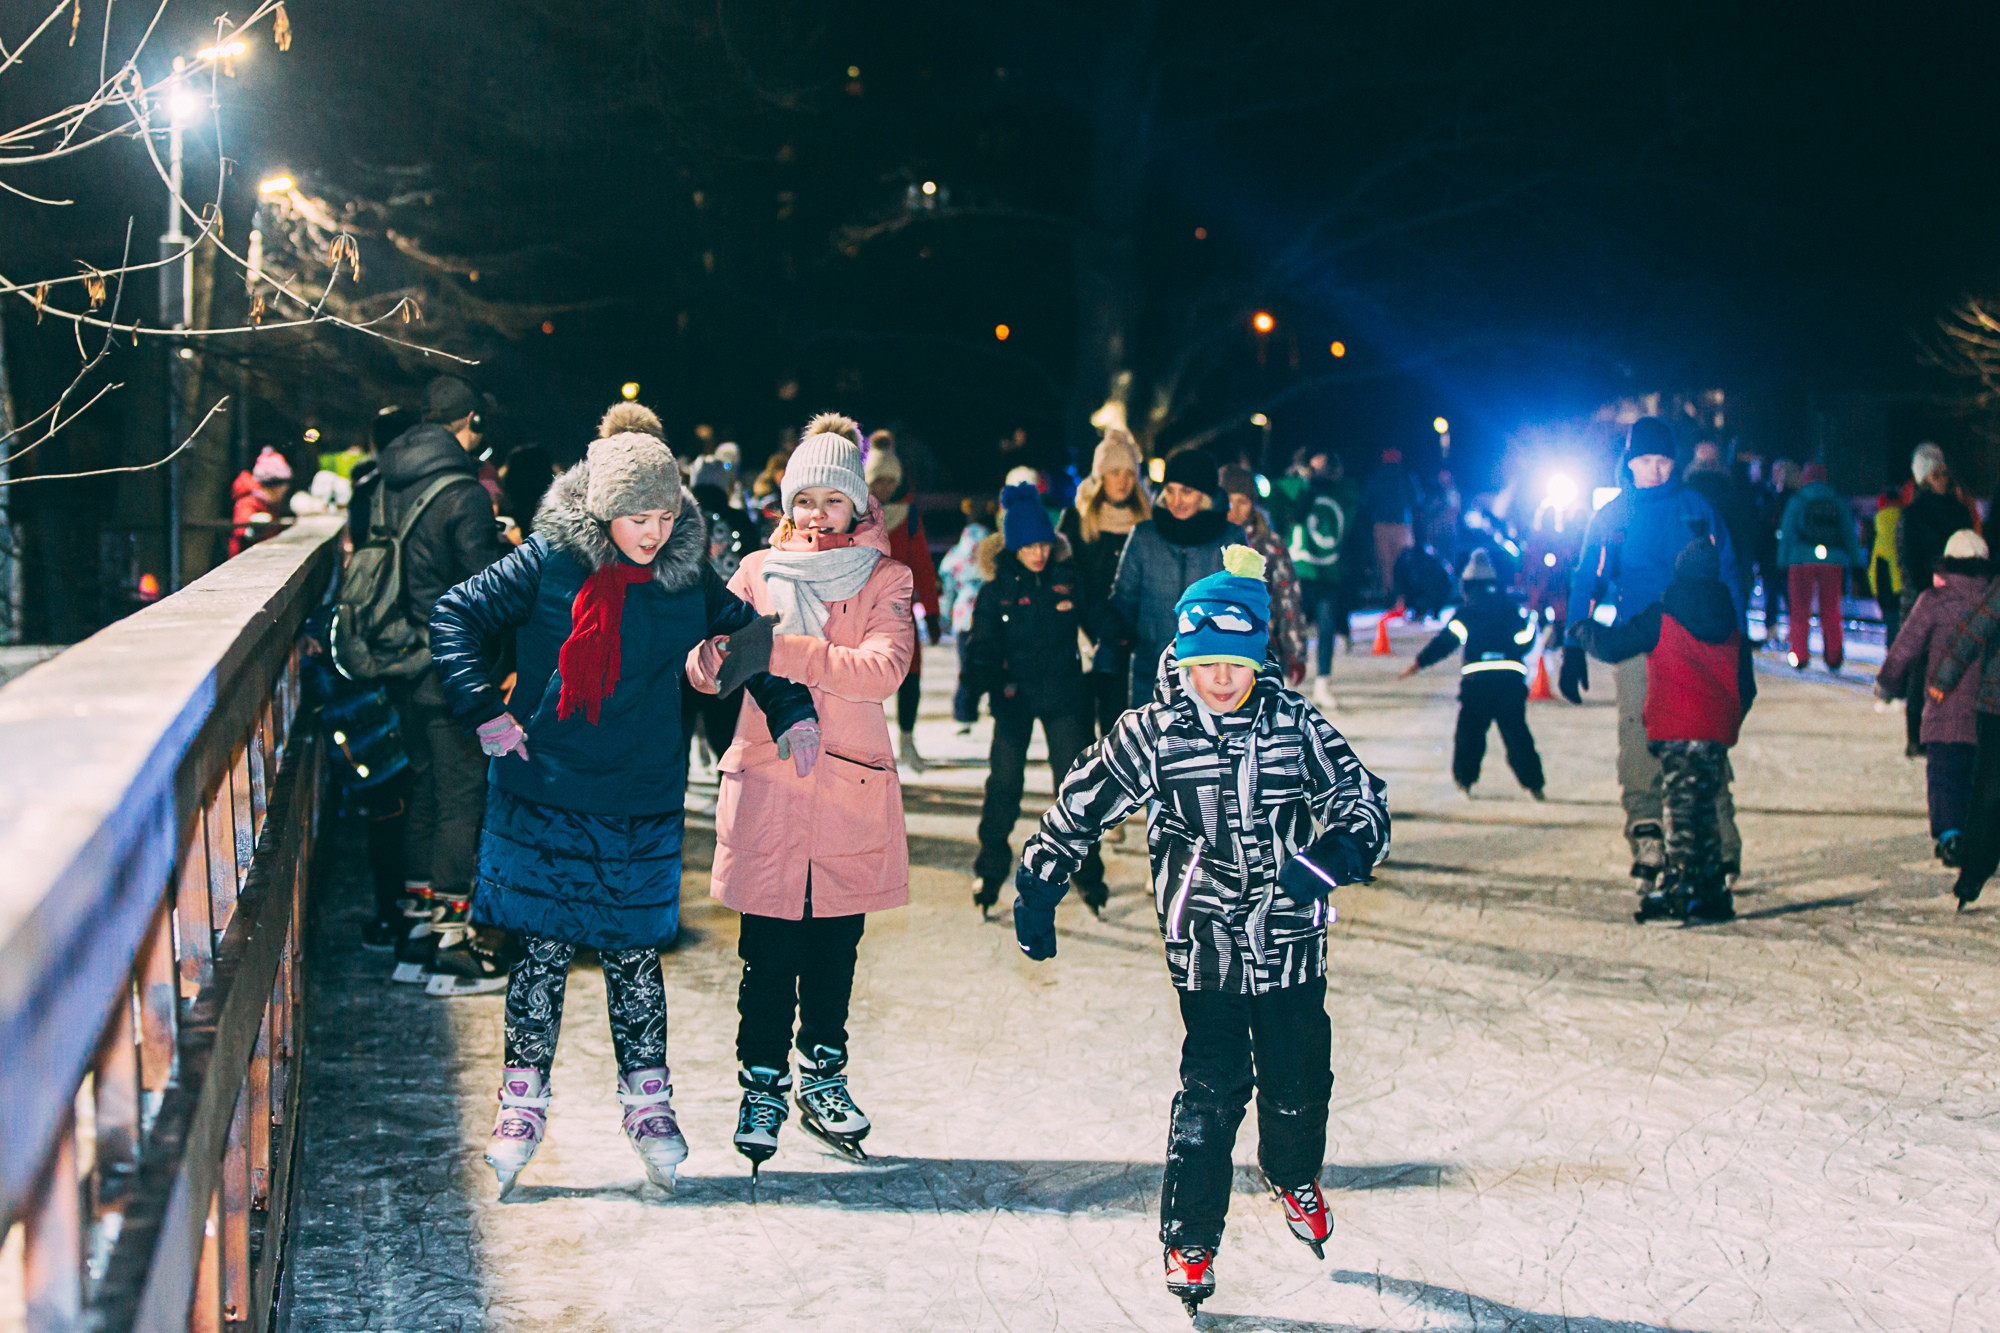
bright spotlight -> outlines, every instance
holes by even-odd
[[[636,382],[627,382],[622,385],[620,390],[621,396],[625,401],[635,401],[639,394],[641,386]]]
[[[1267,311],[1260,310],[1254,313],[1251,323],[1254,330],[1260,334],[1268,334],[1274,330],[1276,321],[1273,315]]]
[[[206,61],[225,61],[237,59],[247,54],[249,47],[247,43],[239,38],[216,45],[203,48],[196,53],[198,59]]]
[[[315,444],[319,442],[321,438],[321,433],[316,427],[312,427],[305,430],[303,437],[304,441],[309,444]]]
[[[296,180],[289,174],[280,173],[265,179],[258,184],[259,195],[270,197],[288,194],[296,187]]]
[[[1447,434],[1450,428],[1448,420],[1444,416],[1439,416],[1434,419],[1432,424],[1434,431],[1441,436]]]
[[[1163,484],[1165,479],[1166,461],[1164,457],[1155,457],[1148,461],[1148,476],[1155,485]]]
[[[1580,493],[1577,482],[1566,473],[1553,473],[1547,479],[1545,485],[1545,503],[1559,511],[1568,512],[1576,503]]]
[[[168,94],[166,101],[168,114],[174,125],[185,125],[199,119],[204,109],[204,99],[193,89],[183,86],[172,89]]]

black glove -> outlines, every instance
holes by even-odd
[[[1337,886],[1372,882],[1373,854],[1358,835],[1346,830],[1330,830],[1301,850],[1281,869],[1278,880],[1281,891],[1293,901],[1302,905],[1325,899]]]
[[[1572,704],[1582,704],[1581,692],[1590,688],[1586,652],[1582,644],[1573,640],[1564,644],[1558,687],[1561,696]]]
[[[742,687],[750,676],[769,670],[773,641],[773,628],[780,618],[775,612],[758,618],[727,638],[727,652],[717,676],[717,696],[725,696]]]
[[[1055,910],[1067,890],[1067,882],[1052,884],[1038,878],[1024,865],[1017,869],[1016,882],[1018,896],[1014,908],[1014,923],[1019,947],[1031,960],[1044,961],[1056,956]]]

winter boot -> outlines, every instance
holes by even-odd
[[[504,1068],[499,1093],[499,1109],[485,1159],[498,1178],[500,1198],[506,1199],[519,1175],[534,1155],[546,1132],[547,1109],[552,1101],[545,1075],[538,1068]]]
[[[1212,1267],[1215,1255],[1215,1248],[1199,1246],[1167,1246],[1164,1253],[1166,1284],[1170,1295],[1180,1298],[1191,1320],[1197,1316],[1200,1303],[1215,1293],[1215,1280]]]
[[[1312,685],[1311,701],[1323,712],[1337,712],[1337,704],[1333,689],[1331,674],[1318,676]]]
[[[792,1089],[792,1079],[788,1071],[758,1066],[739,1069],[739,1084],[745,1090],[740,1104],[738,1124],[733,1139],[736,1150],[751,1162],[753,1182],[761,1165],[775,1154],[778,1144],[778,1132],[789,1114],[785,1095]]]
[[[676,1169],[689,1153],[670,1104],[672,1088],[666,1066],[637,1070],[619,1076],[617,1097],[625,1109],[622,1128],[643,1162],[649,1180],[669,1193],[674,1189]]]
[[[1733,920],[1736,914],[1732,894],[1723,876],[1718,872],[1701,881],[1691,896],[1686,912],[1688,924],[1721,923]]]
[[[1951,829],[1940,835],[1936,843],[1935,850],[1937,858],[1945,868],[1958,869],[1961,863],[1962,849],[1962,832],[1957,829]]]
[[[1669,867],[1655,880],[1647,880],[1641,894],[1639,907],[1635,914],[1635,920],[1642,924],[1657,919],[1686,920],[1689,898],[1677,871]]]
[[[1317,1183],[1310,1182],[1293,1189],[1274,1191],[1284,1209],[1287,1224],[1293,1235],[1312,1250],[1317,1258],[1324,1258],[1323,1247],[1333,1228],[1333,1219]]]
[[[900,733],[899,764],[909,770],[912,774],[921,775],[928,771],[928,764],[917,751],[914,732],[907,730]]]
[[[982,878],[974,894],[974,903],[981,911],[982,919],[987,919],[991,908],[997,903],[1002,882],[1000,878]]]
[[[1651,821],[1634,825],[1627,834],[1634,858],[1630,873],[1632,877],[1650,882],[1657,880],[1666,861],[1664,833],[1659,824]]]
[[[844,1049],[821,1045],[800,1056],[798,1088],[795,1099],[801,1114],[801,1127],[841,1155],[853,1161],[867,1161],[867,1155],[860,1144],[873,1127],[850,1096],[845,1071],[849,1056]]]

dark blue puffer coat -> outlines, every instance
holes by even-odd
[[[621,626],[621,675],[594,725],[581,710],[558,720],[558,653],[572,630],[572,604],[588,575],[620,556],[605,529],[583,506],[588,464],[573,467],[553,484],[536,519],[536,533],[523,547],[440,597],[430,623],[433,658],[447,702],[468,727],[510,711],[527,733],[528,761],[514,754],[492,762],[474,916],[487,924],[600,948],[632,948],[669,943],[677,929],[681,831],[688,746],[681,729],[682,680],[687,653],[702,639],[744,627],[756,613],[727,590],[706,560],[706,524],[693,498],[685,493],[674,529],[654,562],[654,579],[626,590]],[[816,715],[806,686],[761,674],[746,686],[777,732]],[[488,665],[495,646],[509,627],[516,629],[517,678],[511,704],[501,698]]]

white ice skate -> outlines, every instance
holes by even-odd
[[[1313,702],[1322,712],[1329,713],[1338,711],[1330,675],[1320,675],[1314,680],[1311,697]]]
[[[619,1075],[618,1099],[626,1108],[623,1119],[624,1131],[644,1164],[649,1180],[666,1191],[674,1190],[677,1167],[689,1153],[670,1104],[672,1090],[668,1068],[662,1066]]]
[[[535,1068],[505,1068],[499,1093],[500,1107],[485,1159],[498,1178],[500,1198],[505,1199],[512,1190],[519,1175],[534,1155],[546,1131],[547,1110],[552,1100],[545,1077]]]
[[[793,1087],[790,1073],[779,1069],[757,1066],[739,1070],[739,1083],[744,1091],[739,1110],[738,1125],[733,1137],[734,1147],[751,1162],[753,1186],[762,1164],[774,1155],[778,1146],[778,1134],[788,1114],[785,1095]]]
[[[873,1127],[850,1096],[845,1071],[848,1058],[844,1049],[816,1045],[810,1055],[800,1055],[796,1101],[800,1110],[801,1127],[850,1160],[859,1162],[869,1160],[860,1143]]]

